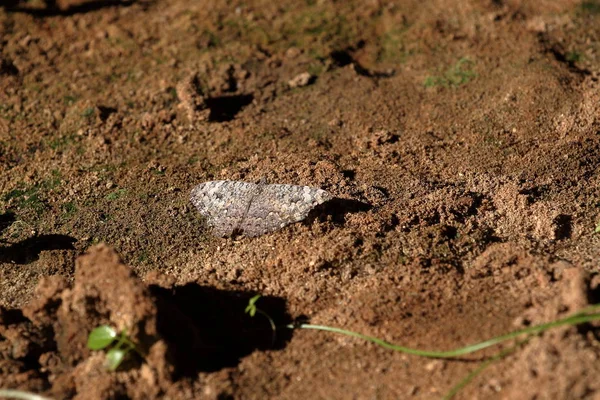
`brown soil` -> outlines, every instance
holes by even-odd
[[[554,320],[598,301],[600,235],[593,234],[600,217],[600,1],[519,0],[291,1],[28,1],[10,0],[0,10],[0,388],[20,388],[58,399],[158,398],[317,399],[439,398],[502,346],[458,361],[431,360],[389,351],[363,341],[324,332],[281,329],[274,345],[267,320],[243,314],[249,298],[260,292],[260,304],[280,325],[302,318],[371,335],[411,347],[442,350],[477,342],[525,326]],[[547,331],[484,371],[458,393],[458,398],[539,399],[600,398],[598,330],[592,325]],[[189,191],[197,183],[217,179],[257,181],[264,177],[267,181],[325,188],[337,198],[303,222],[257,238],[222,239],[211,236],[198,212],[189,204]],[[114,373],[104,369],[104,354],[86,349],[87,333],[101,323],[127,330],[144,357],[132,356]]]

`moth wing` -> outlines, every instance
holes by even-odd
[[[313,208],[322,203],[331,199],[331,195],[327,192],[323,190],[306,186],[272,184],[274,185],[268,185],[260,186],[252,199],[247,213],[240,224],[239,227],[243,234],[250,237],[257,236],[275,231],[289,224],[300,221],[307,217],[309,213]]]
[[[224,237],[231,236],[238,225],[243,219],[248,209],[248,205],[256,192],[258,185],[251,183],[236,181],[211,181],[200,184],[193,188],[190,200],[203,216],[205,217],[207,225],[211,227],[213,235]]]

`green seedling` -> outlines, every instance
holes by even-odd
[[[599,222],[596,227],[594,231],[594,233],[598,234],[599,232],[600,234],[600,222]]]
[[[488,340],[448,351],[437,351],[423,350],[392,344],[381,339],[356,332],[339,328],[321,325],[303,324],[290,324],[285,327],[289,329],[306,329],[326,331],[366,340],[384,348],[408,354],[430,358],[447,359],[454,359],[512,340],[517,341],[513,345],[501,351],[487,360],[451,389],[443,399],[451,399],[455,395],[486,368],[493,363],[502,359],[523,345],[533,336],[554,328],[562,326],[574,326],[600,320],[600,303],[580,310],[571,316],[538,325],[532,326],[503,335],[492,338]],[[256,303],[261,295],[257,295],[251,298],[246,310],[251,316],[259,312],[267,317],[275,330],[272,319],[261,310],[256,307]]]
[[[257,313],[264,316],[269,322],[272,330],[272,344],[274,344],[276,339],[276,326],[272,318],[265,312],[256,306],[256,302],[260,299],[261,295],[255,295],[250,299],[248,304],[244,312],[248,314],[253,318]]]
[[[115,371],[119,366],[130,351],[139,352],[134,344],[127,335],[124,329],[119,335],[116,330],[109,326],[105,325],[96,328],[91,331],[88,337],[87,347],[92,350],[102,350],[111,347],[106,354],[107,368],[111,371]]]

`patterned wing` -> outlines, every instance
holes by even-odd
[[[275,231],[289,224],[303,220],[313,208],[332,198],[329,193],[321,189],[304,186],[274,184],[272,185],[260,185],[252,198],[246,214],[237,228],[247,237],[257,236]]]
[[[224,237],[231,236],[243,220],[251,201],[260,185],[251,183],[236,181],[212,181],[203,183],[194,187],[191,193],[191,201],[205,218],[208,226],[212,227],[212,233],[216,236]]]

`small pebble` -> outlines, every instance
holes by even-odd
[[[296,76],[289,81],[288,84],[291,88],[302,87],[306,86],[311,83],[313,76],[309,73],[307,71]]]

